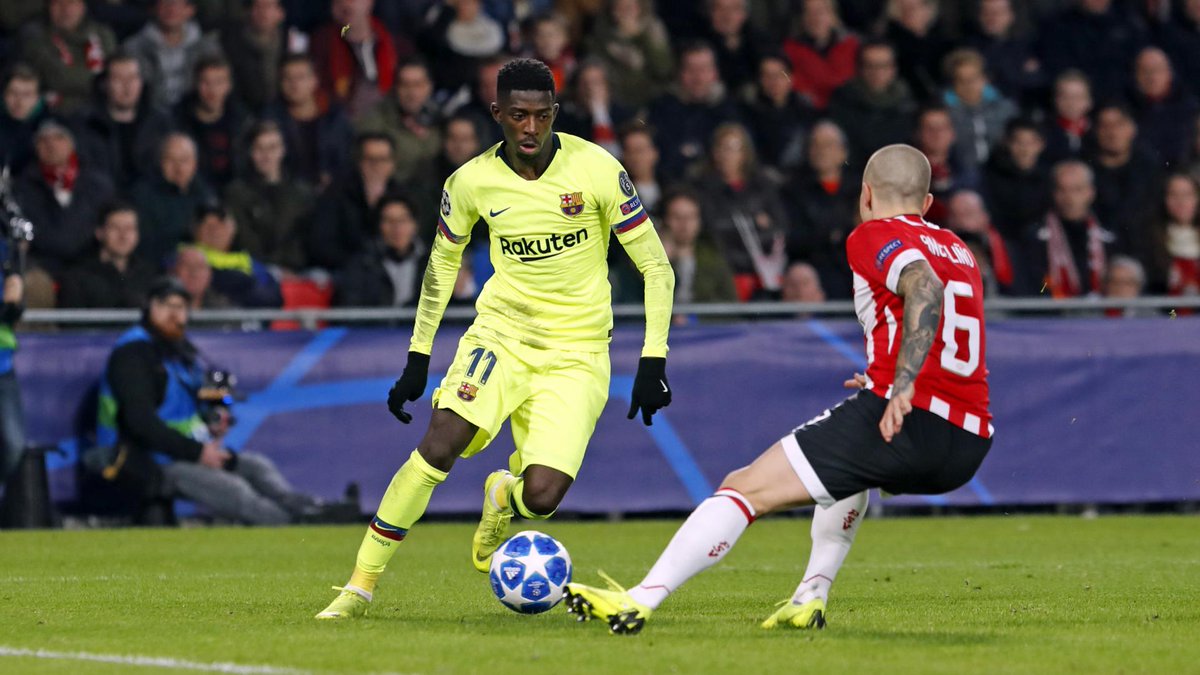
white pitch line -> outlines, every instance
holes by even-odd
[[[62,652],[40,649],[35,650],[11,647],[0,645],[0,657],[21,657],[54,660],[97,662],[146,667],[154,667],[245,675],[303,675],[308,672],[296,669],[267,666],[244,665],[233,663],[219,662],[203,663],[172,658],[103,654],[83,652]]]

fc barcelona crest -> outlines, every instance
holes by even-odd
[[[478,387],[465,382],[464,381],[458,390],[457,394],[459,398],[467,402],[473,401],[477,398]]]
[[[580,214],[584,207],[583,192],[560,194],[560,207],[562,212],[568,216],[576,216]]]

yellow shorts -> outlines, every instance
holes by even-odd
[[[581,464],[596,423],[606,404],[609,390],[610,364],[608,353],[534,348],[473,325],[461,339],[454,359],[445,377],[433,394],[433,408],[450,409],[479,428],[478,432],[461,456],[469,457],[483,450],[497,434],[505,419],[510,419],[516,450],[510,459],[510,470],[519,476],[532,464],[547,466],[575,477]]]

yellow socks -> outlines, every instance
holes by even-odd
[[[424,513],[434,489],[446,479],[448,473],[431,467],[415,449],[407,461],[395,474],[368,529],[358,552],[355,569],[348,585],[368,598],[372,592],[378,578],[395,552],[397,544],[404,539],[409,529]]]

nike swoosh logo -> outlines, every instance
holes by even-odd
[[[511,208],[511,206],[505,208],[498,211],[493,210],[489,210],[489,217],[495,217],[505,212]]]
[[[669,393],[669,390],[666,383],[664,381],[660,380],[660,385],[661,383],[663,393]]]

